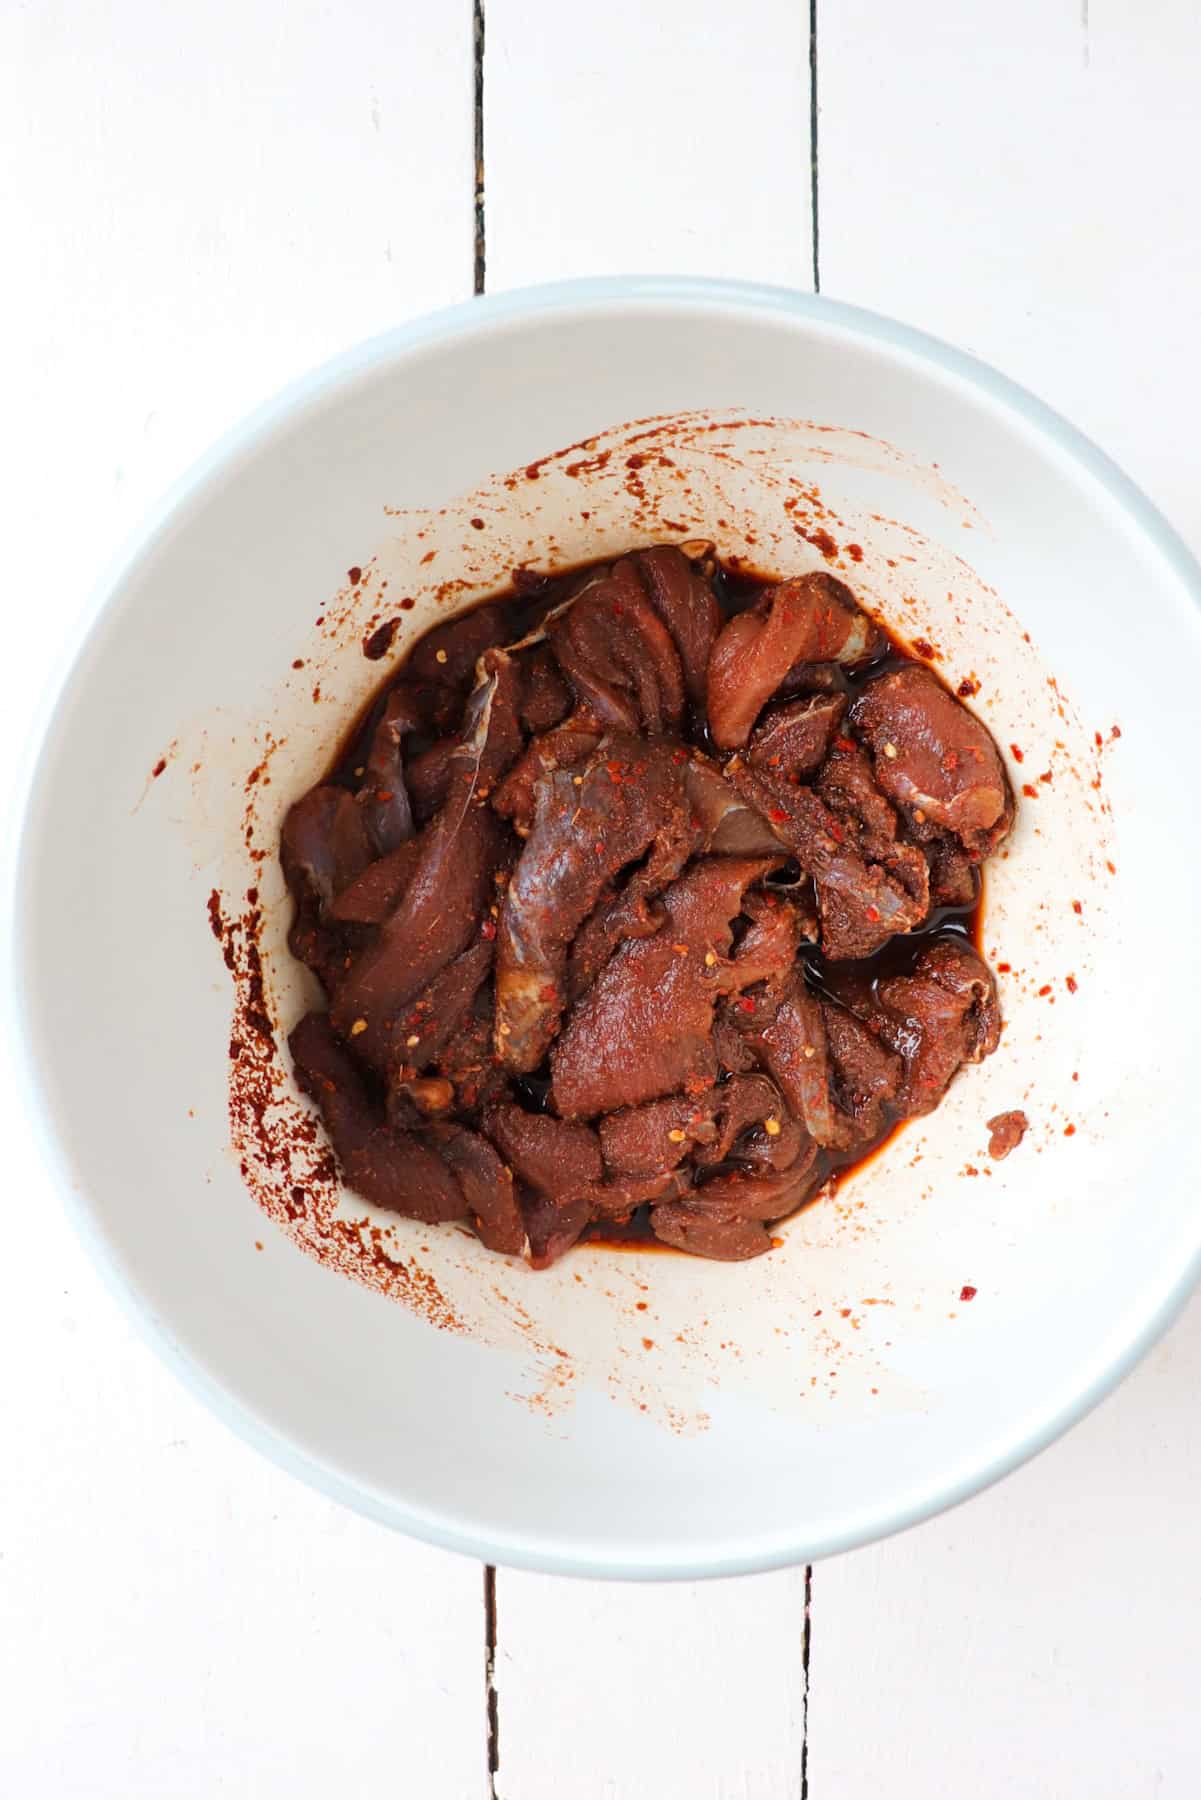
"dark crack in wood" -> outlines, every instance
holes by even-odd
[[[485,292],[486,280],[485,169],[484,146],[484,79],[485,23],[484,0],[473,0],[473,46],[474,88],[473,101],[474,177],[473,200],[474,242],[474,294],[479,295]]]
[[[491,1800],[497,1800],[496,1778],[499,1768],[499,1708],[495,1677],[497,1634],[496,1571],[494,1566],[488,1564],[484,1570],[485,1674],[486,1742],[488,1778],[488,1793]]]
[[[818,0],[810,0],[809,17],[810,126],[810,181],[813,289],[815,293],[821,293],[820,266],[819,203],[819,132],[818,109],[818,21],[817,16]]]

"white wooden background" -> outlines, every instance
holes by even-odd
[[[976,351],[1039,391],[1110,448],[1201,550],[1196,423],[1201,410],[1201,3],[1193,0],[864,0],[630,0],[397,0],[0,0],[0,509],[3,563],[0,758],[9,763],[27,737],[36,691],[79,617],[93,575],[155,497],[221,429],[300,370],[357,339],[471,290],[589,272],[686,269],[813,286],[918,323]],[[930,1800],[1024,1796],[1101,1800],[1201,1794],[1201,1301],[1113,1399],[1034,1465],[970,1505],[899,1540],[805,1571],[715,1586],[629,1589],[498,1572],[489,1610],[484,1570],[385,1533],[302,1489],[216,1425],[140,1345],[77,1248],[27,1138],[7,1072],[0,1093],[7,1156],[0,1314],[0,1795],[27,1800],[322,1800],[329,1795],[412,1800]],[[483,232],[473,236],[476,121],[482,128]]]

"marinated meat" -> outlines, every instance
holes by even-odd
[[[976,952],[962,938],[937,941],[919,955],[912,975],[887,978],[876,985],[879,1036],[904,1059],[905,1077],[900,1096],[905,1116],[917,1116],[933,1110],[963,1062],[976,1062],[996,1049],[1001,1028],[994,976]]]
[[[832,694],[811,694],[770,709],[752,733],[748,750],[749,761],[788,776],[804,780],[820,768],[839,729],[848,704],[847,696],[839,691]]]
[[[703,706],[706,696],[709,662],[722,622],[722,615],[710,581],[697,566],[673,546],[663,545],[639,553],[632,558],[654,609],[669,632],[678,653],[687,696],[695,706]]]
[[[682,722],[684,703],[683,671],[671,634],[648,599],[633,562],[625,558],[608,570],[599,572],[578,595],[547,624],[547,639],[579,702],[607,728],[633,732],[642,729],[653,735],[678,732]]]
[[[922,665],[912,664],[869,682],[851,708],[849,718],[872,752],[878,786],[902,811],[919,836],[940,827],[954,834],[976,861],[990,853],[1007,834],[1013,815],[1012,793],[997,749],[985,726]]]
[[[707,690],[710,729],[717,746],[733,750],[746,744],[756,719],[796,663],[825,662],[856,664],[878,653],[886,642],[881,632],[858,607],[850,590],[830,575],[817,572],[770,587],[755,606],[734,616],[723,628],[710,656]]]
[[[702,543],[647,548],[565,577],[515,580],[516,596],[446,621],[420,640],[377,698],[331,773],[288,811],[281,835],[281,863],[296,909],[288,943],[324,986],[329,1010],[303,1018],[290,1039],[298,1084],[316,1103],[347,1185],[374,1204],[425,1222],[468,1221],[487,1249],[547,1268],[583,1237],[647,1233],[690,1254],[744,1261],[772,1248],[771,1224],[808,1201],[907,1117],[931,1111],[960,1067],[994,1050],[1001,1029],[993,977],[964,934],[980,895],[979,865],[1010,827],[1014,803],[1000,758],[985,729],[923,666],[907,663],[839,580],[821,573],[757,588]],[[1008,1154],[1026,1126],[1017,1112],[991,1120],[991,1155]]]
[[[877,863],[869,863],[849,844],[847,831],[809,787],[795,787],[742,762],[730,775],[741,794],[764,813],[777,836],[815,883],[821,922],[821,946],[831,960],[868,957],[895,935],[911,930],[925,915],[926,905]]]
[[[1029,1127],[1029,1122],[1024,1112],[1019,1109],[995,1116],[987,1122],[990,1135],[988,1154],[994,1160],[1002,1160],[1018,1147]]]
[[[563,1118],[591,1117],[676,1091],[703,1091],[717,1075],[711,1028],[714,1003],[723,992],[736,991],[740,984],[735,964],[729,960],[732,921],[737,917],[745,890],[772,866],[764,860],[709,858],[698,863],[664,892],[665,925],[653,938],[623,945],[575,1008],[551,1055],[553,1097]]]
[[[577,932],[594,911],[619,872],[661,841],[670,869],[677,862],[673,847],[687,823],[681,768],[667,748],[647,745],[643,739],[615,734],[604,739],[579,775],[557,770],[535,783],[533,824],[506,891],[498,925],[496,988],[496,1053],[503,1066],[517,1073],[536,1069],[558,1029],[566,1001],[567,954]]]

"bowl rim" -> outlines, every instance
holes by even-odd
[[[991,1485],[1048,1446],[1105,1398],[1164,1333],[1201,1279],[1201,1235],[1175,1278],[1116,1355],[1108,1357],[1071,1397],[972,1469],[933,1481],[922,1495],[902,1505],[882,1505],[838,1528],[762,1543],[745,1540],[640,1559],[598,1545],[589,1552],[541,1536],[536,1546],[505,1534],[466,1529],[419,1507],[373,1492],[309,1455],[182,1347],[131,1276],[92,1211],[84,1180],[56,1131],[49,1067],[35,1025],[26,943],[35,899],[31,862],[32,803],[55,719],[68,700],[103,621],[137,568],[179,518],[201,506],[215,486],[272,438],[331,395],[423,349],[508,322],[557,313],[657,305],[702,311],[740,311],[828,328],[910,357],[927,368],[960,382],[1020,420],[1092,480],[1160,556],[1201,612],[1201,566],[1173,526],[1109,456],[1055,410],[991,365],[913,326],[823,295],[735,280],[647,274],[551,282],[472,298],[420,316],[349,347],[288,383],[217,439],[162,495],[98,577],[69,645],[59,653],[43,691],[9,803],[11,856],[4,898],[11,951],[8,1014],[18,1081],[35,1142],[63,1198],[64,1209],[107,1285],[158,1357],[238,1436],[326,1497],[417,1539],[493,1564],[582,1577],[656,1580],[735,1576],[794,1566],[878,1541],[955,1506]]]

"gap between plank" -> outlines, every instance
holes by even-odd
[[[499,1767],[499,1712],[495,1673],[497,1611],[496,1606],[496,1571],[493,1565],[485,1565],[483,1586],[485,1635],[485,1703],[488,1794],[491,1800],[497,1800],[496,1778]]]
[[[473,290],[476,295],[484,294],[486,282],[485,176],[484,145],[484,79],[485,19],[484,0],[473,0],[473,132],[474,154],[473,215]]]
[[[811,1611],[813,1576],[813,1565],[805,1566],[803,1602],[802,1655],[802,1732],[800,1800],[808,1800],[809,1789],[808,1770],[808,1742],[811,1633]]]
[[[812,273],[814,292],[820,294],[819,181],[818,69],[818,55],[817,22],[818,0],[810,0],[809,13],[810,127],[810,182],[812,249]]]

